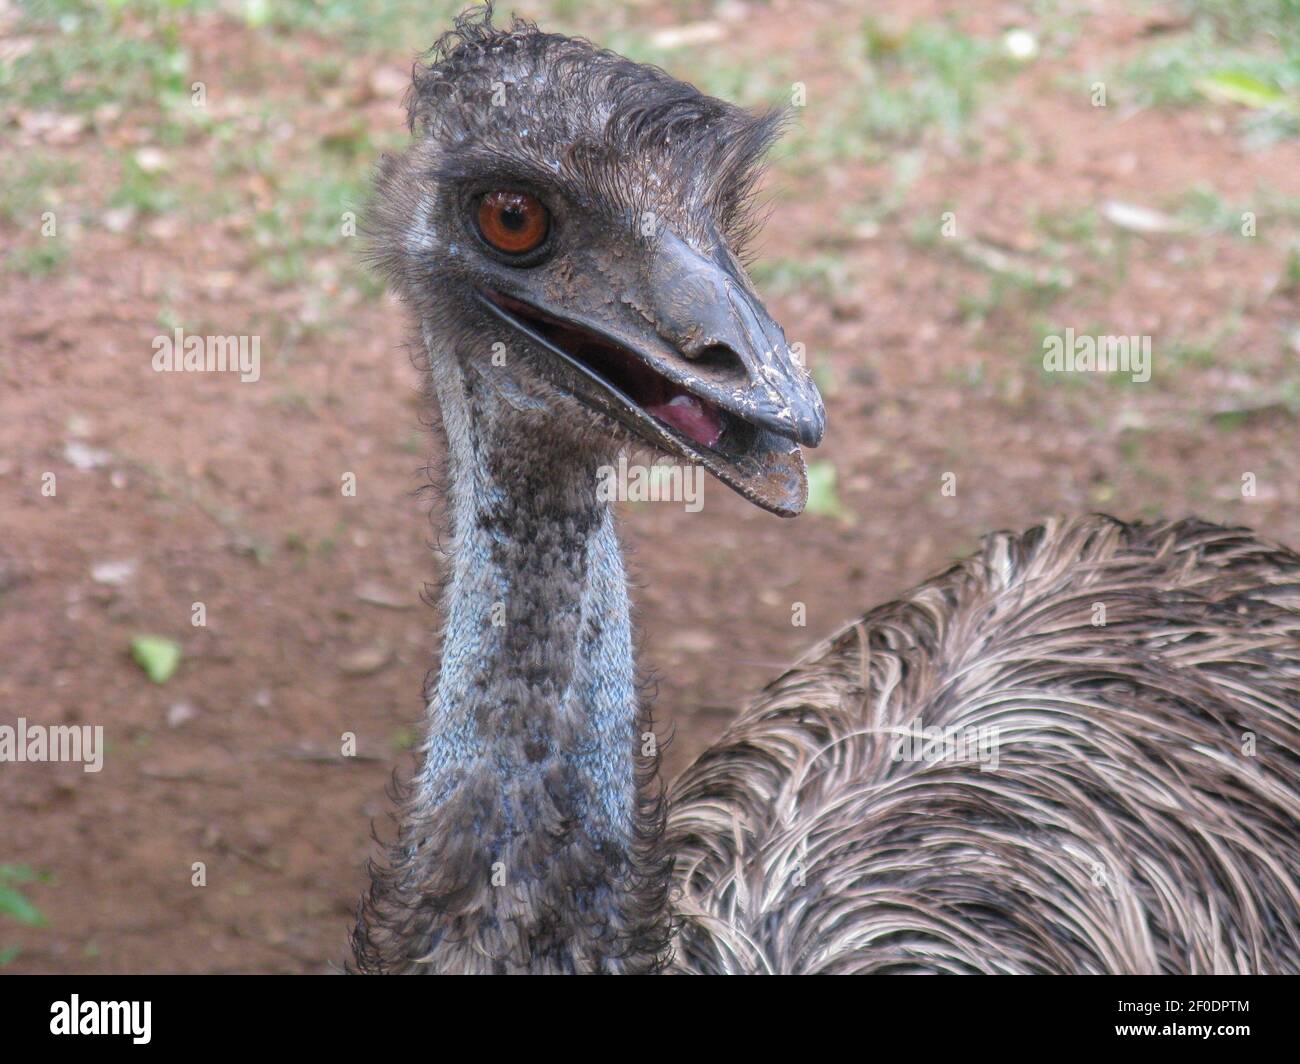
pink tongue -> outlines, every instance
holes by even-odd
[[[719,412],[711,406],[707,406],[691,395],[677,394],[665,404],[646,406],[647,412],[676,429],[694,442],[711,448],[716,444],[722,433],[722,422]]]

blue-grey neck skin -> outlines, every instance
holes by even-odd
[[[591,785],[576,813],[590,832],[623,842],[632,829],[635,794],[632,758],[637,706],[626,578],[610,506],[596,499],[596,467],[574,456],[572,440],[557,440],[549,449],[543,436],[513,442],[523,396],[509,391],[509,379],[486,376],[446,359],[435,372],[435,385],[448,439],[452,511],[451,574],[445,601],[446,630],[441,671],[428,709],[429,739],[419,784],[431,801],[440,801],[464,774],[476,768],[493,773],[500,781],[502,826],[506,831],[524,830],[539,811],[529,797],[547,772],[560,765]]]
[[[638,715],[626,582],[610,507],[596,499],[597,467],[609,456],[578,434],[566,434],[550,411],[491,369],[446,353],[430,362],[448,444],[451,575],[446,595],[442,666],[428,708],[422,768],[404,791],[398,834],[385,866],[375,866],[353,939],[358,968],[374,972],[644,972],[663,967],[669,938],[666,898],[669,866],[660,853],[663,803],[649,785],[655,766],[637,761]]]

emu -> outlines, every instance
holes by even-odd
[[[1295,972],[1300,969],[1300,556],[1247,531],[1193,520],[1135,525],[1096,515],[988,537],[979,553],[842,629],[773,681],[667,793],[659,783],[635,676],[625,576],[611,508],[596,497],[596,469],[631,445],[700,465],[760,508],[793,517],[808,494],[801,448],[820,443],[826,419],[819,394],[755,292],[744,268],[753,190],[782,116],[748,113],[651,68],[519,20],[496,29],[489,9],[463,15],[416,69],[408,101],[412,145],[379,167],[372,224],[376,258],[415,317],[446,439],[451,556],[442,664],[428,696],[421,768],[400,788],[397,838],[372,872],[352,939],[357,971],[393,973]]]

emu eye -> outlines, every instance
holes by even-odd
[[[482,197],[477,208],[477,224],[482,237],[495,249],[513,255],[523,254],[538,248],[548,236],[550,220],[549,212],[538,199],[526,193],[510,191],[493,191]]]

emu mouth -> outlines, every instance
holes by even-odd
[[[504,322],[559,358],[571,372],[559,375],[561,386],[586,405],[617,420],[647,444],[699,464],[751,502],[781,516],[797,516],[807,500],[806,470],[795,427],[771,422],[733,384],[722,383],[727,374],[707,358],[692,361],[674,352],[648,351],[591,326],[549,312],[518,298],[485,288],[477,293],[481,302]]]

